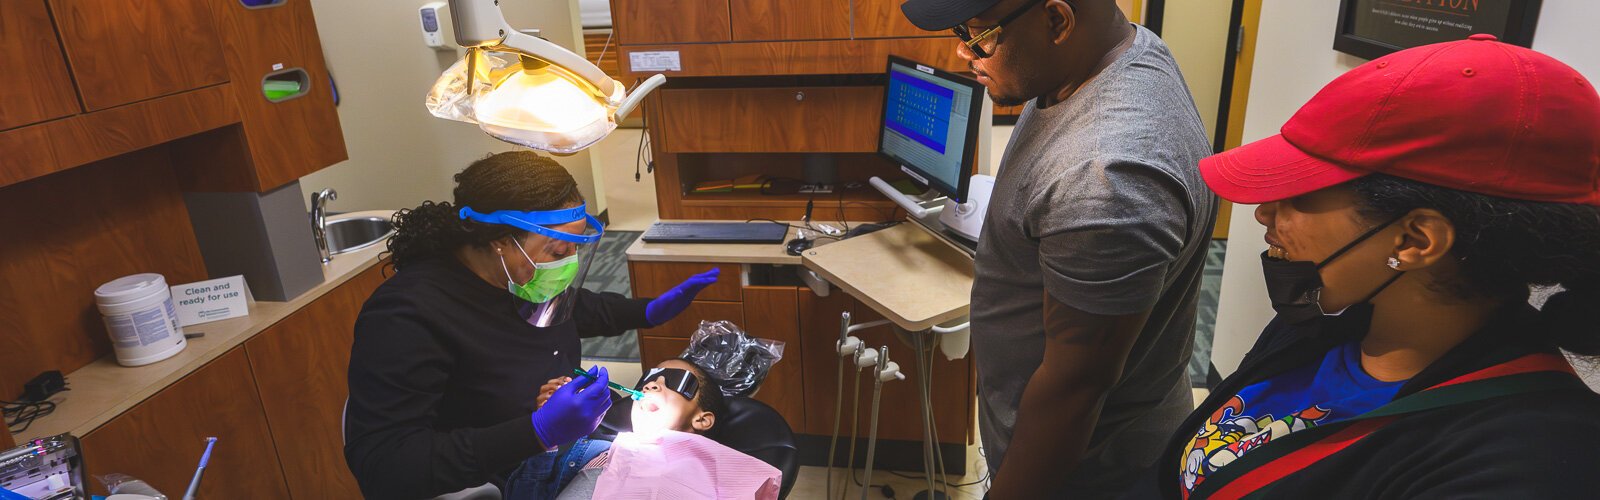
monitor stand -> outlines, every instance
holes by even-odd
[[[911,222],[920,227],[955,249],[969,256],[975,256],[977,245],[975,241],[969,239],[958,233],[947,228],[941,220],[940,214],[936,212],[922,217],[907,217]]]
[[[985,175],[975,175],[972,180],[967,203],[958,204],[932,190],[915,197],[906,195],[878,177],[873,177],[868,181],[882,193],[908,213],[910,219],[930,232],[968,255],[975,255],[977,237],[986,214],[988,201],[993,189],[994,177]]]
[[[919,219],[931,215],[935,216],[944,209],[947,198],[939,195],[936,191],[931,189],[915,197],[904,194],[879,177],[874,176],[869,179],[869,183],[910,215],[914,219]]]

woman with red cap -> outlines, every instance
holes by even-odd
[[[1584,76],[1548,56],[1478,35],[1469,40],[1418,47],[1375,60],[1339,77],[1303,107],[1275,136],[1207,159],[1200,164],[1206,183],[1224,199],[1259,205],[1254,216],[1267,230],[1268,249],[1262,256],[1269,297],[1277,314],[1241,364],[1183,424],[1158,460],[1149,484],[1164,498],[1286,497],[1291,498],[1572,498],[1600,493],[1600,397],[1585,386],[1561,352],[1600,356],[1600,96]],[[1530,304],[1530,288],[1561,286],[1538,310]]]

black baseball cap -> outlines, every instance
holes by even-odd
[[[908,0],[901,5],[901,10],[914,25],[925,31],[941,31],[950,29],[971,19],[998,4],[1002,0]]]

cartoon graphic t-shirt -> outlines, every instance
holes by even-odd
[[[1184,449],[1180,472],[1184,498],[1210,474],[1264,444],[1294,432],[1351,418],[1376,408],[1392,400],[1404,381],[1384,382],[1371,377],[1360,367],[1360,343],[1353,342],[1331,349],[1318,364],[1309,364],[1244,388],[1208,418]]]

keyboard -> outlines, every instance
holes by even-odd
[[[651,225],[640,239],[648,243],[717,243],[740,244],[784,243],[789,227],[769,222],[729,223],[679,222],[658,222]]]

